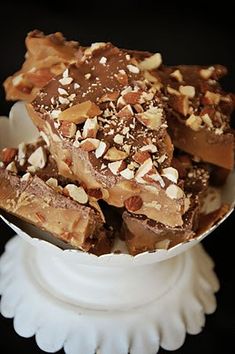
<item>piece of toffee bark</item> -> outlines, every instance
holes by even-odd
[[[234,166],[234,133],[230,126],[231,115],[234,109],[234,99],[232,94],[225,93],[221,88],[218,80],[227,73],[226,68],[220,65],[216,65],[209,67],[187,65],[171,67],[161,66],[158,70],[154,70],[150,73],[156,78],[166,99],[167,119],[169,130],[174,146],[182,150],[200,158],[205,161],[229,170],[232,170]]]
[[[90,200],[87,194],[83,188],[59,176],[56,164],[41,140],[34,144],[20,144],[18,148],[6,148],[1,151],[0,156],[0,208],[48,232],[52,235],[68,243],[72,246],[80,249],[98,254],[109,253],[112,246],[112,237],[110,232],[103,227],[104,221],[99,211],[89,205]]]
[[[26,38],[26,44],[27,52],[25,56],[25,61],[21,69],[12,76],[9,77],[5,80],[4,85],[7,100],[19,100],[32,101],[41,87],[49,82],[51,78],[63,72],[68,65],[76,61],[76,54],[78,50],[78,43],[73,41],[66,41],[61,33],[58,32],[50,35],[45,36],[42,32],[36,30],[29,33]]]
[[[170,226],[183,225],[182,215],[184,210],[184,192],[177,184],[177,171],[164,169],[169,168],[172,159],[173,147],[166,130],[167,126],[161,98],[157,91],[156,87],[142,76],[134,58],[110,44],[98,43],[85,50],[83,57],[76,65],[72,65],[59,76],[51,80],[49,84],[42,89],[32,104],[28,104],[28,111],[35,125],[46,134],[50,144],[49,149],[57,163],[60,174],[69,178],[80,181],[89,190],[95,190],[99,197],[108,203],[117,207],[125,207],[130,211],[136,214],[141,214]],[[166,183],[161,175],[170,174],[170,178]]]
[[[181,154],[173,159],[173,164],[179,173],[179,177],[184,186],[187,197],[187,203],[184,215],[183,216],[183,225],[174,227],[170,227],[158,222],[149,219],[142,215],[138,216],[125,212],[123,214],[122,238],[125,239],[128,250],[130,254],[135,255],[147,251],[154,251],[158,249],[168,249],[178,244],[189,240],[196,236],[196,232],[198,228],[199,219],[200,203],[202,196],[208,188],[209,173],[203,164],[198,164],[191,160],[189,155]]]
[[[154,251],[158,249],[167,249],[172,247],[179,243],[187,241],[195,236],[195,230],[197,229],[198,221],[198,209],[199,207],[196,199],[193,203],[191,198],[191,203],[194,204],[183,216],[183,225],[176,227],[170,227],[149,219],[143,216],[134,216],[127,212],[124,212],[123,217],[123,231],[128,250],[131,255],[136,255],[143,252],[150,251]]]

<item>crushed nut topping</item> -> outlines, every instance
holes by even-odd
[[[177,69],[171,73],[170,76],[176,79],[177,81],[181,83],[183,80],[183,76],[181,72],[179,72],[181,71]]]
[[[111,161],[114,161],[123,160],[128,157],[128,154],[126,152],[119,150],[115,147],[113,147],[109,149],[104,156],[104,159]]]
[[[99,145],[96,149],[95,154],[96,158],[98,159],[103,156],[106,151],[107,147],[107,144],[105,142],[101,141],[100,141]]]
[[[183,95],[188,96],[186,97],[193,98],[195,95],[195,88],[192,86],[182,86],[182,84],[179,88],[179,92]]]
[[[140,71],[138,67],[130,64],[126,66],[128,67],[127,68],[130,72],[134,74],[138,74]]]
[[[77,187],[76,185],[72,184],[68,184],[64,189],[64,193],[70,197],[75,201],[81,204],[86,204],[88,201],[88,196],[83,187]]]
[[[201,128],[202,122],[202,118],[199,116],[197,116],[193,114],[186,120],[186,125],[190,127],[192,130],[197,131]]]
[[[168,186],[166,190],[166,193],[169,198],[174,199],[180,199],[184,197],[184,193],[182,189],[176,185],[172,184],[173,185]]]
[[[138,65],[139,67],[142,71],[146,70],[150,70],[157,69],[162,63],[162,57],[160,53],[156,53],[150,57],[145,59],[141,62]]]
[[[17,169],[16,165],[14,161],[13,161],[9,163],[6,168],[7,171],[11,172],[16,174],[17,173]]]
[[[123,160],[119,160],[121,161],[117,161],[109,163],[108,162],[108,167],[113,174],[116,175],[120,174],[121,171],[125,169],[126,165]]]
[[[162,176],[167,178],[169,180],[175,183],[177,183],[179,175],[177,170],[175,168],[171,167],[168,167],[163,169]]]
[[[38,169],[42,169],[46,166],[47,160],[47,156],[44,148],[40,146],[40,147],[35,150],[30,156],[28,159],[28,161],[34,168]]]

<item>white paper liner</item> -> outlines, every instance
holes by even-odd
[[[76,261],[83,264],[96,265],[122,266],[150,264],[168,259],[181,253],[187,250],[198,243],[218,227],[233,211],[235,200],[235,171],[229,177],[226,184],[221,191],[217,189],[217,194],[214,188],[214,192],[217,197],[210,200],[206,205],[209,212],[217,207],[220,200],[218,192],[221,192],[221,201],[231,204],[231,210],[214,226],[198,237],[183,243],[177,245],[168,250],[157,250],[154,252],[146,252],[133,256],[127,254],[124,242],[120,241],[115,245],[115,249],[122,251],[119,255],[114,253],[103,255],[98,257],[94,255],[77,250],[69,249],[63,249],[65,244],[55,239],[43,232],[23,221],[15,219],[8,215],[1,216],[4,221],[18,234],[35,246],[44,249],[50,248],[53,252],[60,253],[63,257],[76,258]],[[9,119],[5,117],[0,117],[0,148],[8,146],[16,146],[21,142],[30,142],[34,140],[39,136],[38,132],[32,123],[28,115],[23,102],[17,102],[12,108],[10,112]]]

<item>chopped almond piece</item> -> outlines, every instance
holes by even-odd
[[[117,116],[120,118],[124,118],[128,119],[133,118],[131,117],[135,114],[134,113],[130,105],[129,104],[125,106],[118,112]]]
[[[179,175],[177,170],[175,168],[171,167],[166,167],[168,168],[164,168],[163,171],[162,176],[167,178],[169,180],[175,183],[177,183]]]
[[[169,75],[174,78],[179,82],[182,82],[183,81],[183,77],[180,71],[181,70],[176,69],[178,70],[176,70]]]
[[[199,116],[197,116],[193,114],[186,120],[186,125],[190,127],[192,130],[197,131],[201,128],[202,122],[202,118]]]
[[[150,70],[157,69],[162,63],[162,58],[160,53],[156,53],[152,55],[152,56],[145,59],[141,62],[138,65],[140,69],[140,70],[144,71],[145,70]]]
[[[97,149],[100,143],[101,142],[97,139],[93,138],[88,138],[84,140],[80,143],[80,145],[81,149],[85,151],[89,151],[87,152],[93,151]]]
[[[146,112],[136,114],[136,118],[144,125],[148,128],[154,130],[158,130],[160,127],[162,123],[163,113],[163,109],[158,107],[152,107],[145,111]]]
[[[96,138],[97,133],[99,129],[99,125],[97,119],[97,117],[89,119],[86,120],[84,125],[82,134],[83,138]]]
[[[125,100],[126,104],[134,105],[140,103],[140,101],[142,93],[141,91],[130,91],[132,92],[127,92],[127,93],[123,95],[123,99]]]
[[[102,157],[105,152],[107,148],[107,144],[105,142],[101,141],[100,140],[99,146],[96,148],[95,155],[97,159],[101,157]]]
[[[176,185],[172,184],[173,185],[168,186],[166,190],[166,193],[169,198],[174,199],[179,199],[184,197],[184,193],[182,189]]]
[[[195,95],[195,88],[192,86],[186,85],[188,86],[182,86],[182,84],[179,88],[179,92],[183,95],[188,96],[186,97],[193,98]]]
[[[150,158],[150,156],[149,152],[145,151],[137,151],[133,156],[133,160],[138,163],[141,164],[143,164],[146,160]]]
[[[221,96],[220,94],[208,91],[207,91],[204,97],[204,100],[206,104],[217,105],[219,104]]]
[[[108,92],[106,93],[101,97],[100,102],[103,102],[116,101],[116,100],[118,97],[119,96],[119,92],[117,91],[113,91],[115,92]]]
[[[28,161],[31,165],[37,169],[37,168],[42,169],[46,166],[47,160],[47,156],[44,148],[40,146],[40,147],[35,150],[30,156],[28,159]]]
[[[128,157],[128,154],[126,152],[116,149],[118,148],[112,147],[107,151],[107,152],[104,157],[104,159],[111,161],[114,161],[123,160]]]
[[[72,184],[68,184],[64,189],[64,191],[66,195],[68,194],[71,198],[79,203],[84,204],[86,204],[88,201],[88,196],[83,187],[77,187],[76,185]]]
[[[108,164],[108,167],[110,170],[114,175],[118,175],[120,172],[126,168],[126,163],[122,160],[118,161],[112,162]]]
[[[76,124],[73,123],[68,121],[63,121],[62,120],[61,125],[59,129],[60,132],[63,137],[71,138],[75,136],[76,132]]]
[[[58,119],[63,121],[69,121],[74,123],[77,124],[83,123],[87,118],[92,118],[101,114],[102,112],[96,104],[90,101],[84,101],[86,102],[79,103],[65,110],[59,114]]]

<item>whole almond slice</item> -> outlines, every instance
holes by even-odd
[[[77,124],[83,123],[87,118],[92,118],[101,114],[102,112],[96,104],[90,101],[84,101],[86,102],[79,103],[65,110],[59,114],[58,119],[68,121]]]

